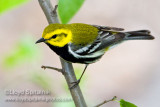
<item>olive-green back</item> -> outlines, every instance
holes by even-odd
[[[72,42],[77,45],[81,45],[83,46],[93,42],[97,37],[98,35],[98,29],[92,26],[87,24],[77,23],[72,23],[74,24],[70,24],[66,25],[68,26],[67,28],[71,29],[73,37],[72,35]]]

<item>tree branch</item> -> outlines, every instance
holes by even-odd
[[[52,23],[59,23],[58,16],[57,18],[56,6],[54,10],[51,4],[50,0],[38,0],[41,7],[47,19],[49,24]],[[72,64],[68,62],[67,62],[60,58],[60,59],[62,66],[62,70],[65,72],[63,73],[68,85],[68,87],[71,87],[71,84],[70,83],[77,81],[73,68]],[[71,94],[73,99],[76,106],[77,107],[86,107],[86,104],[81,91],[79,86],[76,87],[72,89],[70,89]]]
[[[42,64],[41,69],[42,67],[45,71],[46,68],[49,69],[55,70],[59,72],[63,73],[63,70],[58,68],[47,66],[43,66]]]
[[[112,99],[103,101],[103,102],[95,106],[95,107],[99,107],[111,101],[115,101],[117,98],[115,95]]]

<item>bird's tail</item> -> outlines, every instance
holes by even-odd
[[[148,30],[137,30],[139,31],[134,31],[126,32],[126,35],[124,39],[127,40],[151,40],[155,38],[151,35],[150,36],[150,31]]]

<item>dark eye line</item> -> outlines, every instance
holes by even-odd
[[[57,36],[58,35],[53,35],[51,38],[55,39]]]
[[[60,33],[66,37],[68,35],[65,33]]]
[[[59,35],[56,34],[54,35],[49,39],[54,39]],[[67,35],[68,34],[62,33],[60,33],[66,37]]]

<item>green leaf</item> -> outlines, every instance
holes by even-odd
[[[37,61],[40,57],[40,51],[36,45],[35,46],[35,41],[32,37],[32,35],[27,35],[27,37],[23,36],[23,38],[18,41],[15,46],[12,47],[5,55],[4,57],[3,55],[3,62],[2,62],[4,67],[7,68],[11,68],[22,65],[22,64],[27,63],[31,63]]]
[[[30,0],[0,0],[0,14],[7,10],[8,10],[19,5],[28,1]]]
[[[84,1],[85,0],[59,0],[58,5],[58,11],[59,17],[61,21],[61,23],[65,24],[69,22],[71,19],[76,13],[80,8],[82,5]]]
[[[133,104],[122,99],[120,101],[120,106],[123,107],[137,107],[137,106]]]

